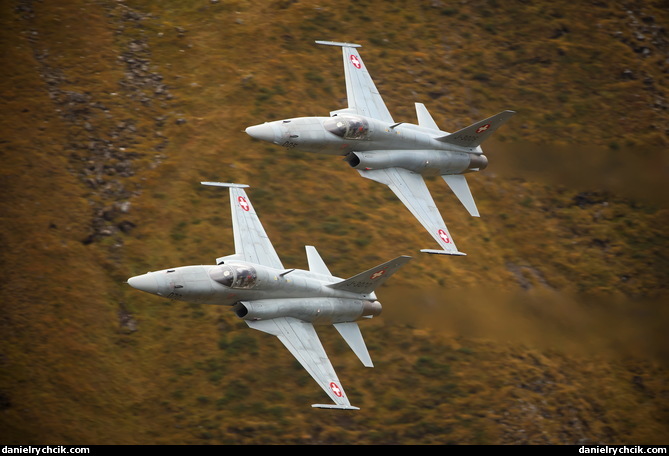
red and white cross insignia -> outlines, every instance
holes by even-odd
[[[450,239],[447,234],[443,229],[439,229],[438,234],[441,239],[446,243],[450,243],[451,242]]]
[[[331,382],[329,386],[332,391],[337,397],[341,397],[343,396],[343,392],[340,388],[335,382]]]
[[[491,125],[490,124],[486,124],[481,126],[476,130],[477,135],[478,134],[479,134],[486,131],[490,128]]]
[[[360,61],[356,55],[351,55],[350,58],[351,63],[358,69],[362,68],[360,67],[362,66]]]
[[[386,271],[387,270],[383,269],[373,273],[370,277],[371,281],[372,280],[376,279],[384,275]]]
[[[238,202],[240,206],[243,210],[248,211],[250,210],[250,206],[246,199],[244,197],[240,196],[238,198]]]

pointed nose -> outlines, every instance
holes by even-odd
[[[158,283],[156,279],[155,274],[151,273],[141,275],[132,277],[128,279],[127,283],[134,288],[148,293],[157,294],[159,290]]]
[[[262,140],[264,141],[275,142],[276,138],[276,134],[273,127],[270,123],[266,123],[258,125],[252,126],[245,129],[247,134],[256,139]]]

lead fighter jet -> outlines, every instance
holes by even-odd
[[[441,176],[473,217],[479,214],[464,174],[484,169],[488,162],[479,145],[516,112],[504,111],[453,133],[440,130],[423,104],[415,103],[419,125],[394,121],[356,49],[358,44],[323,41],[315,41],[320,44],[342,47],[343,52],[348,108],[331,112],[329,117],[304,117],[268,122],[247,128],[246,132],[252,137],[286,147],[326,154],[345,156],[345,160],[364,177],[388,185],[437,242],[443,250],[423,249],[423,253],[465,255],[459,252],[425,183],[424,176]]]
[[[215,265],[184,266],[152,272],[128,278],[128,284],[139,290],[172,299],[198,303],[232,306],[233,311],[252,328],[277,336],[334,402],[334,404],[314,404],[313,407],[358,410],[349,401],[316,333],[314,325],[334,325],[365,367],[374,367],[356,321],[379,315],[381,308],[374,291],[412,257],[401,256],[345,280],[333,276],[313,246],[306,246],[309,271],[285,268],[280,260],[244,190],[246,185],[211,182],[201,184],[230,188],[235,254],[218,258]]]

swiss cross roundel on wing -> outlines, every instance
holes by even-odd
[[[330,388],[335,395],[335,396],[340,397],[344,396],[343,395],[343,392],[339,386],[334,382],[330,382]]]
[[[443,229],[439,229],[438,232],[439,237],[446,243],[450,243],[451,242],[449,237],[447,233]]]
[[[359,59],[356,55],[351,55],[350,58],[350,60],[354,67],[355,67],[358,69],[360,69],[362,65]]]
[[[246,199],[244,197],[240,196],[238,198],[238,202],[240,206],[244,211],[248,211],[250,210],[250,206]]]

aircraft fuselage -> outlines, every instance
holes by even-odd
[[[434,139],[449,133],[406,123],[389,124],[379,120],[358,115],[345,114],[331,117],[302,117],[269,122],[247,128],[246,132],[253,137],[288,148],[329,155],[343,155],[351,166],[358,169],[376,169],[392,167],[400,167],[425,175],[459,174],[481,170],[487,166],[487,158],[483,155],[480,147],[472,148],[460,147]]]
[[[380,314],[381,306],[374,293],[360,294],[331,288],[326,285],[341,281],[337,278],[299,269],[281,270],[241,261],[232,261],[217,265],[198,265],[178,267],[151,272],[130,278],[128,283],[135,288],[170,299],[197,303],[232,306],[239,317],[252,320],[272,318],[278,315],[290,316],[314,323],[328,324],[340,321],[351,321]]]

